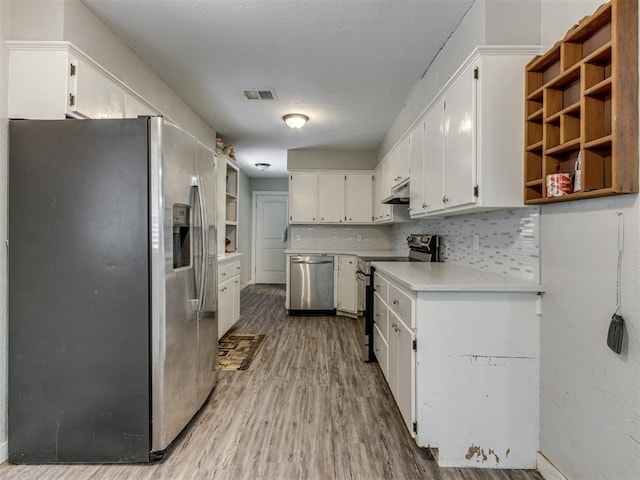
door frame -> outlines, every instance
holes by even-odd
[[[287,216],[288,214],[288,203],[289,191],[252,191],[252,221],[251,262],[250,279],[246,284],[255,284],[256,260],[256,251],[257,229],[257,195],[270,196],[287,196]],[[289,226],[289,222],[287,221],[287,229]],[[287,243],[288,245],[288,238]]]

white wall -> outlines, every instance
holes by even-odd
[[[373,170],[377,163],[376,151],[351,151],[329,150],[295,149],[287,151],[287,169],[309,169],[332,170]]]
[[[9,3],[0,0],[0,239],[7,239],[7,168],[8,150],[7,88],[8,52],[4,42],[8,39],[9,27]],[[7,457],[7,312],[7,248],[0,248],[0,461],[4,461]]]
[[[278,178],[263,178],[251,177],[251,191],[279,191],[288,192],[288,177]]]
[[[548,291],[543,298],[543,312],[541,328],[541,451],[569,480],[604,479],[640,479],[640,282],[640,208],[637,195],[625,195],[620,197],[580,201],[543,207],[541,214],[542,281]],[[578,1],[542,0],[542,41],[547,48],[564,36],[569,27],[595,10],[601,1],[582,0]],[[626,322],[629,344],[625,355],[618,356],[606,347],[607,329],[616,304],[616,232],[618,211],[625,214],[625,246],[622,281],[622,314]]]
[[[251,205],[252,197],[252,191],[251,186],[253,179],[247,176],[244,172],[240,171],[239,176],[238,209],[238,236],[237,240],[238,248],[238,252],[243,254],[241,261],[242,268],[241,273],[241,285],[245,285],[251,278],[252,248],[252,209]]]

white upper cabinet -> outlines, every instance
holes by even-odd
[[[418,179],[421,184],[424,174],[424,135],[425,123],[423,119],[414,127],[409,136],[409,159],[411,178]],[[410,204],[409,211],[413,216],[417,213],[423,213],[423,199],[422,192],[412,187],[410,182]]]
[[[372,213],[373,204],[372,200],[373,196],[373,176],[370,172],[366,174],[350,174],[346,175],[345,186],[345,203],[344,203],[346,223],[353,224],[370,224],[373,220],[373,211]]]
[[[108,118],[124,118],[125,95],[123,90],[109,79],[101,72],[89,64],[73,57],[69,66],[72,71],[70,78],[70,99],[68,107],[69,112],[78,116],[95,119]]]
[[[394,149],[390,157],[390,161],[389,180],[391,188],[403,183],[409,179],[410,167],[410,136],[406,135],[402,140]]]
[[[476,81],[474,77],[474,65],[469,65],[460,74],[447,90],[444,97],[444,184],[443,201],[445,208],[456,207],[475,203],[474,189],[476,182],[475,121],[476,115],[475,93]]]
[[[347,172],[343,171],[321,172],[297,171],[290,173],[289,191],[290,211],[290,223],[311,224],[315,223],[338,224],[373,224],[373,204],[372,200],[373,190],[373,175],[371,171],[357,171]]]
[[[318,215],[320,223],[344,223],[345,215],[344,211],[345,197],[345,175],[340,173],[336,174],[332,173],[322,173],[318,175]]]
[[[7,44],[9,51],[9,76],[8,118],[41,119],[86,118],[124,118],[159,114],[153,107],[142,100],[132,91],[89,57],[68,42],[34,42],[10,41]]]
[[[442,210],[444,207],[442,202],[443,194],[444,126],[443,102],[440,98],[426,113],[424,119],[425,130],[424,139],[424,160],[422,176],[412,178],[411,188],[416,190],[416,196],[422,198],[421,209],[412,211],[412,215],[420,213],[429,213]]]
[[[479,209],[483,210],[523,206],[521,187],[523,172],[521,157],[523,138],[522,120],[523,116],[524,77],[522,73],[527,63],[539,51],[539,47],[478,47],[449,81],[424,113],[424,160],[422,174],[412,171],[410,187],[412,192],[412,218],[431,214],[448,215]]]
[[[318,175],[315,173],[291,173],[289,183],[289,201],[290,223],[317,223],[318,213]]]
[[[157,112],[154,112],[151,107],[146,105],[129,94],[125,94],[124,113],[124,118],[135,118],[139,116],[150,116],[157,115]]]

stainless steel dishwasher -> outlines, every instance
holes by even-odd
[[[334,256],[291,256],[290,261],[290,314],[331,314],[335,313],[334,304]]]

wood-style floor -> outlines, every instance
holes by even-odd
[[[0,479],[44,479],[48,480],[95,479],[123,480],[280,479],[343,479],[542,480],[535,471],[438,468],[427,452],[417,447],[407,431],[377,364],[361,362],[360,327],[356,320],[343,317],[287,317],[284,308],[284,287],[260,285],[246,288],[242,293],[241,318],[236,326],[238,333],[262,333],[268,336],[248,371],[221,371],[217,385],[208,402],[161,463],[149,465],[54,465],[28,466],[0,465]]]

